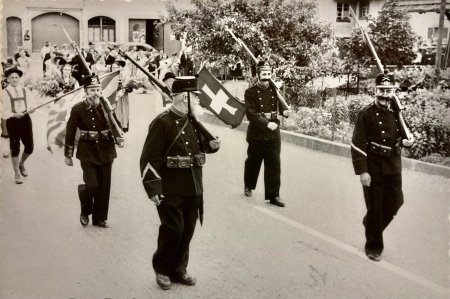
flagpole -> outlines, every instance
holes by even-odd
[[[27,114],[31,113],[38,109],[47,105],[52,102],[56,102],[65,96],[69,95],[83,88],[83,86],[81,86],[77,88],[66,93],[48,101],[31,109],[24,112],[24,115]],[[100,81],[110,74],[111,73],[109,73],[100,77]]]
[[[84,87],[79,87],[62,95],[57,97],[57,98],[52,99],[42,104],[30,109],[23,113],[25,114],[23,115],[31,113],[40,108],[47,105],[52,102],[55,102],[59,100],[65,96],[69,95],[83,88]]]

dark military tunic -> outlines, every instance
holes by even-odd
[[[352,158],[355,174],[369,173],[371,177],[371,182],[370,187],[363,185],[363,189],[367,210],[367,214],[364,218],[363,222],[365,226],[366,242],[365,248],[367,252],[372,252],[381,253],[384,247],[382,232],[388,225],[396,214],[403,203],[402,183],[401,172],[401,140],[407,137],[401,128],[397,112],[379,106],[374,102],[363,108],[358,117],[353,133],[351,148]]]
[[[108,126],[106,118],[101,105],[94,107],[84,101],[73,106],[66,128],[65,147],[65,156],[72,157],[74,152],[75,138],[78,128],[81,132],[77,148],[76,157],[80,160],[83,171],[83,177],[85,184],[78,186],[78,190],[81,204],[81,214],[86,215],[93,214],[93,222],[106,220],[108,212],[111,180],[111,172],[113,159],[117,156],[113,138]]]
[[[263,88],[257,84],[245,91],[245,103],[246,115],[249,121],[247,133],[248,151],[248,156],[245,162],[244,177],[244,182],[245,186],[251,189],[255,189],[257,182],[261,165],[263,160],[265,164],[264,171],[265,193],[265,198],[269,200],[279,196],[280,182],[280,156],[281,146],[280,127],[273,131],[266,127],[271,122],[275,122],[279,126],[280,122],[278,118],[279,109],[278,100],[273,86]]]
[[[155,195],[163,195],[162,203],[157,208],[161,223],[158,239],[158,247],[153,257],[153,266],[155,271],[168,276],[181,275],[186,273],[189,254],[189,245],[195,229],[195,225],[200,211],[200,220],[202,220],[203,202],[202,167],[197,163],[194,157],[199,154],[216,152],[209,145],[209,140],[206,140],[192,121],[173,107],[156,117],[150,125],[148,134],[141,154],[140,165],[143,184],[149,198]],[[168,159],[178,156],[190,160],[186,168],[176,168],[168,167]]]

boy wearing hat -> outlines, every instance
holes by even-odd
[[[205,161],[205,153],[213,153],[219,150],[220,141],[213,139],[208,139],[199,128],[196,122],[188,112],[194,110],[198,102],[190,101],[190,93],[198,92],[197,81],[195,77],[176,77],[172,85],[173,103],[171,107],[157,116],[150,125],[148,134],[141,154],[140,165],[143,185],[148,196],[156,205],[161,222],[158,239],[158,247],[153,256],[153,265],[158,285],[165,290],[170,289],[172,281],[187,285],[194,285],[197,281],[187,273],[187,267],[189,256],[189,245],[195,229],[197,217],[202,224],[203,206],[202,168]]]
[[[21,176],[26,177],[28,176],[24,163],[33,152],[34,148],[32,125],[32,121],[27,111],[30,107],[34,107],[34,100],[31,95],[30,91],[20,86],[20,80],[23,74],[23,72],[15,67],[10,68],[5,70],[4,74],[9,84],[2,92],[3,111],[2,118],[6,123],[7,131],[9,135],[11,156],[13,167],[15,174],[15,184],[23,184]],[[20,141],[22,141],[24,148],[23,153],[19,161],[20,147]]]
[[[111,172],[113,159],[117,156],[113,137],[108,124],[107,118],[100,102],[100,97],[102,92],[102,88],[98,77],[94,75],[84,77],[84,85],[86,96],[84,100],[73,107],[66,127],[65,146],[65,164],[69,166],[73,166],[72,158],[74,153],[75,137],[78,128],[80,131],[80,137],[78,143],[76,155],[80,162],[83,173],[84,184],[78,186],[78,192],[81,205],[80,222],[85,227],[89,222],[89,215],[92,214],[92,224],[99,227],[108,228],[107,221],[110,194],[111,176]],[[123,142],[122,138],[118,138],[118,143]]]
[[[359,114],[353,133],[351,148],[352,160],[355,174],[359,175],[363,190],[367,211],[363,219],[366,239],[365,248],[366,255],[371,261],[381,261],[381,254],[384,248],[382,233],[392,220],[404,202],[402,190],[401,161],[401,146],[411,146],[406,138],[406,134],[400,125],[399,114],[390,107],[396,89],[394,76],[386,71],[382,74],[379,74],[376,79],[376,100],[363,108]]]
[[[260,61],[257,66],[257,72],[258,80],[256,84],[245,91],[245,103],[246,115],[249,121],[246,139],[248,143],[247,157],[245,162],[244,177],[244,194],[248,197],[252,197],[252,191],[256,186],[262,162],[264,161],[264,172],[265,198],[272,204],[280,207],[284,207],[285,203],[281,201],[279,193],[280,185],[280,176],[281,172],[280,161],[281,141],[278,114],[288,117],[289,110],[283,110],[279,106],[275,88],[269,83],[271,76],[271,67],[264,61]]]

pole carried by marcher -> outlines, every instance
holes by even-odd
[[[241,39],[237,38],[233,32],[229,27],[225,26],[225,31],[227,31],[233,38],[247,53],[255,64],[256,65],[258,65],[258,60],[253,54],[247,46]],[[286,111],[290,111],[290,107],[282,95],[280,91],[273,80],[271,78],[270,80],[270,84],[274,87],[277,97],[278,100],[282,110]],[[289,113],[286,114],[285,117],[289,117]]]
[[[372,54],[376,62],[377,67],[380,74],[385,74],[387,76],[388,70],[384,68],[379,58],[370,38],[368,34],[358,21],[358,20],[351,6],[349,6],[349,10],[352,17],[355,22],[360,30],[365,39]],[[405,146],[411,146],[414,142],[414,137],[413,135],[407,126],[405,122],[402,114],[402,110],[404,110],[404,107],[397,96],[394,91],[392,96],[394,107],[397,112],[398,112],[399,118],[400,123],[406,135],[407,139],[404,139],[403,142]]]
[[[102,106],[107,115],[106,119],[114,138],[115,142],[121,147],[123,146],[123,131],[115,119],[111,105],[107,99],[102,95],[101,95],[99,99]],[[66,36],[73,47],[79,56],[81,61],[86,69],[88,70],[90,77],[93,74],[88,65],[77,44],[70,37],[67,31],[63,25],[61,26]]]
[[[161,81],[147,70],[143,67],[126,53],[122,50],[119,49],[118,53],[122,56],[127,59],[146,75],[147,75],[149,79],[153,86],[155,86],[160,93],[167,98],[169,98],[172,103],[173,101],[173,96],[172,91],[165,83]],[[192,122],[195,123],[198,129],[204,136],[211,140],[213,139],[217,140],[218,138],[213,134],[196,118],[194,114],[189,111],[189,116]],[[188,95],[190,101],[190,96],[188,93]],[[184,78],[182,77],[176,77],[179,78]]]

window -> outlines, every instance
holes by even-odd
[[[349,4],[347,3],[337,3],[337,15],[336,22],[350,22],[349,8]]]
[[[366,18],[369,13],[369,1],[361,1],[359,5],[359,19],[366,19]]]
[[[94,17],[88,21],[88,42],[95,42],[106,41],[115,42],[115,21],[108,17],[100,16],[102,17]]]

